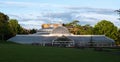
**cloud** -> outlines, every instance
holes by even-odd
[[[76,12],[76,9],[72,9],[72,11],[63,12],[61,13],[52,13],[48,15],[48,14],[43,16],[48,17],[49,17],[53,19],[55,18],[59,18],[65,21],[79,20],[81,24],[85,23],[86,22],[88,24],[94,25],[96,23],[101,20],[105,20],[103,19],[109,20],[116,24],[115,22],[119,20],[117,20],[118,16],[117,17],[114,11],[114,10],[107,9],[103,9],[89,8],[79,8],[79,10],[78,8]]]
[[[75,7],[71,6],[69,7],[64,7],[66,8],[73,11],[84,12],[92,13],[91,12],[102,14],[109,14],[107,15],[112,14],[114,14],[112,13],[116,11],[113,9],[109,9],[97,8],[85,7]]]
[[[69,12],[63,12],[59,13],[52,13],[44,14],[43,17],[47,17],[53,20],[53,19],[61,19],[65,21],[65,20],[68,21],[72,20],[72,15],[71,14],[73,13]],[[59,20],[55,20],[57,21]]]
[[[6,14],[11,18],[12,18],[22,19],[23,18],[18,15],[10,14]]]
[[[28,28],[35,28],[39,29],[41,28],[41,24],[46,23],[57,23],[61,22],[63,23],[67,23],[73,20],[79,20],[81,25],[89,24],[93,26],[98,22],[101,20],[108,20],[112,22],[117,26],[120,27],[119,23],[120,23],[118,19],[116,19],[120,17],[118,16],[117,16],[113,9],[103,9],[99,8],[83,7],[74,7],[70,6],[72,7],[66,6],[61,6],[62,7],[58,6],[60,5],[56,6],[56,7],[60,7],[60,8],[59,9],[63,8],[62,9],[67,11],[63,11],[59,12],[59,11],[54,12],[53,10],[53,13],[51,9],[51,11],[35,12],[35,13],[30,12],[32,13],[18,14],[7,14],[12,18],[18,19],[19,22],[23,27]],[[16,3],[12,3],[10,4],[14,4]],[[21,3],[19,4],[23,4],[25,3]],[[32,4],[30,3],[26,5]],[[47,8],[46,6],[45,8]],[[33,5],[34,7],[34,4]],[[54,5],[53,6],[55,7]]]
[[[30,7],[35,8],[40,8],[48,10],[52,8],[61,8],[69,5],[62,5],[56,4],[44,3],[30,2],[22,2],[8,1],[2,1],[0,2],[1,6],[0,4],[1,7],[6,6],[13,7],[17,7],[21,8],[19,7],[24,8],[32,8]],[[46,9],[46,7],[47,7],[47,8]]]
[[[35,28],[36,29],[40,29],[42,24],[46,22],[42,21],[36,21],[30,20],[32,21],[20,22],[20,23],[23,27],[27,29],[31,29]]]

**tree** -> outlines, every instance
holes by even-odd
[[[74,20],[71,22],[67,24],[71,25],[75,27],[77,24],[78,26],[79,21],[78,20]]]
[[[7,23],[9,19],[9,17],[3,13],[0,12],[0,23]]]
[[[5,37],[9,32],[9,28],[8,23],[9,17],[3,13],[0,12],[0,40],[5,40],[6,38]]]
[[[83,35],[87,35],[90,34],[88,35],[93,34],[92,30],[93,32],[93,27],[88,24],[87,24],[83,26],[82,26],[79,24],[77,23],[80,21],[76,20],[73,20],[72,22],[65,24],[63,25],[68,28],[70,32],[76,35],[81,35],[79,34]]]
[[[15,19],[10,19],[9,21],[9,17],[3,13],[0,12],[0,40],[6,40],[16,35],[17,34],[29,34],[30,32],[30,30],[25,29],[19,25],[17,20]],[[33,28],[33,30],[31,30],[31,33],[35,33],[36,32]]]
[[[80,21],[76,20],[74,20],[71,22],[63,25],[68,28],[70,32],[76,35],[80,34],[80,25],[77,23]]]
[[[116,37],[118,33],[117,32],[117,27],[111,22],[106,20],[102,20],[96,24],[94,28],[94,34],[105,35],[115,40],[117,40],[117,37]]]
[[[118,33],[116,43],[118,45],[120,45],[120,30],[119,28]]]
[[[12,31],[14,31],[15,36],[18,32],[18,27],[19,25],[17,20],[15,19],[11,19],[9,20],[9,24],[10,26]]]
[[[14,23],[10,21],[9,23],[9,17],[6,15],[2,13],[0,13],[0,40],[6,40],[16,35],[16,30],[14,30],[15,28],[13,27],[16,27],[15,23]]]
[[[88,24],[87,24],[83,26],[80,27],[82,27],[81,30],[80,30],[82,35],[92,35],[93,33],[93,27]]]
[[[36,33],[36,31],[37,30],[34,29],[30,30],[30,34]]]

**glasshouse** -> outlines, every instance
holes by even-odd
[[[50,46],[65,47],[73,47],[78,46],[87,47],[91,46],[96,47],[113,47],[114,45],[115,40],[114,42],[114,40],[110,38],[105,36],[106,35],[75,35],[71,34],[67,28],[63,26],[59,25],[61,26],[59,26],[55,28],[43,28],[39,30],[38,31],[38,32],[34,34],[24,35],[17,35],[14,37],[9,39],[9,41],[12,41],[17,43],[26,44],[40,45],[43,46]]]

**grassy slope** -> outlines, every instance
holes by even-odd
[[[85,50],[70,48],[64,48],[48,47],[35,46],[27,45],[21,45],[9,43],[3,43],[1,44],[0,45],[0,62],[119,62],[120,56],[120,55],[114,54],[110,52],[98,52],[91,49],[83,49]]]

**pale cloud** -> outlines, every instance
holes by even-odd
[[[66,13],[67,12],[63,13],[52,13],[48,16],[45,14],[43,14],[38,17],[34,16],[36,17],[30,16],[21,16],[24,18],[19,20],[20,24],[24,25],[23,26],[23,27],[28,28],[35,28],[40,29],[41,28],[40,25],[44,23],[59,23],[60,22],[65,23],[69,22],[73,20],[79,20],[81,25],[89,24],[93,26],[98,22],[101,20],[108,20],[112,22],[117,26],[119,26],[119,20],[117,20],[118,16],[103,14],[97,14],[93,12],[91,13],[86,13],[88,12],[84,13],[79,12],[81,13],[75,13],[73,14],[72,12]]]
[[[14,7],[15,6],[15,7],[23,7],[23,8],[26,7],[26,8],[31,8],[32,7],[32,8],[44,8],[47,9],[49,11],[50,8],[63,8],[63,7],[66,7],[70,5],[59,5],[59,4],[50,4],[50,3],[37,3],[37,2],[14,2],[14,1],[3,1],[3,2],[0,2],[1,5],[0,6],[11,6]],[[46,7],[48,7],[46,8]],[[48,9],[47,8],[48,8]]]
[[[35,28],[36,29],[40,29],[42,24],[46,22],[42,21],[27,21],[25,22],[20,22],[20,23],[24,28],[29,29]]]
[[[19,6],[28,7],[32,9],[34,8],[35,9],[34,7],[37,7],[45,10],[41,10],[43,11],[41,12],[38,11],[29,13],[30,12],[23,14],[25,13],[20,14],[22,13],[16,14],[7,14],[11,17],[9,18],[14,18],[18,20],[21,25],[26,28],[35,28],[39,29],[41,28],[41,24],[46,23],[61,23],[59,22],[65,23],[69,22],[73,20],[79,20],[81,25],[88,24],[89,24],[93,26],[98,22],[101,20],[108,20],[112,22],[117,26],[120,27],[119,23],[120,23],[118,19],[116,18],[119,18],[114,11],[114,9],[102,9],[98,8],[84,7],[76,7],[65,5],[50,4],[46,3],[36,3],[32,2],[34,3],[29,2],[25,3],[27,2],[0,2],[2,4],[10,5],[13,6],[15,5],[19,7]],[[56,12],[53,11],[56,10]],[[57,7],[57,11],[56,9]]]

